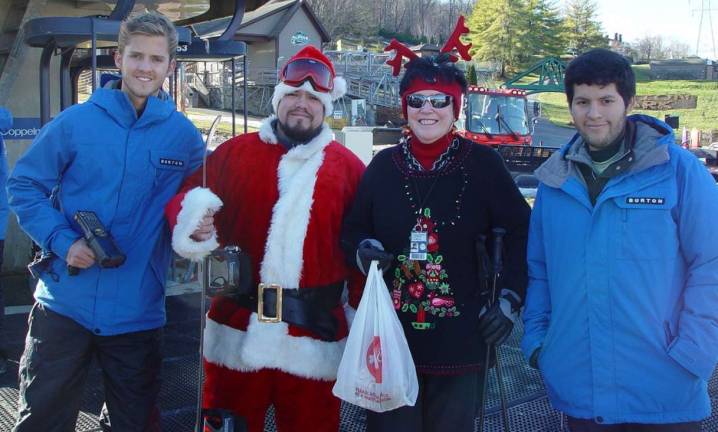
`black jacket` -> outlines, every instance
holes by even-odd
[[[527,283],[526,248],[529,214],[529,207],[517,188],[498,153],[490,148],[456,137],[433,171],[424,171],[412,156],[405,141],[376,155],[368,167],[360,184],[354,205],[345,221],[342,237],[342,245],[347,256],[354,261],[357,246],[364,238],[378,239],[396,258],[392,265],[385,273],[385,279],[404,329],[418,372],[438,374],[455,374],[482,369],[486,348],[477,331],[479,313],[487,298],[487,292],[480,282],[476,240],[482,234],[489,237],[492,227],[505,227],[504,272],[499,288],[511,289],[523,299]],[[426,261],[409,261],[410,233],[419,224],[429,237],[429,254]]]

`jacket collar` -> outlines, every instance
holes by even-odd
[[[172,115],[176,110],[175,104],[168,94],[162,90],[155,96],[150,96],[147,101],[144,111],[138,120],[136,111],[129,98],[120,88],[121,81],[118,79],[107,82],[104,87],[94,91],[89,101],[101,108],[118,123],[126,128],[147,126],[159,122],[163,121]]]
[[[631,150],[635,159],[623,175],[632,174],[643,171],[654,166],[664,163],[669,160],[668,145],[674,142],[673,130],[665,123],[652,117],[643,115],[631,115],[627,121],[633,122],[636,127],[636,136],[634,144]],[[572,139],[536,170],[535,174],[538,180],[550,187],[559,188],[571,177],[580,177],[576,163],[592,163],[584,141],[577,132]]]

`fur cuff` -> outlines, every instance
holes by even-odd
[[[216,211],[220,209],[222,205],[220,198],[213,193],[207,188],[197,187],[187,192],[182,202],[180,211],[177,216],[177,223],[173,231],[172,238],[172,247],[176,253],[185,258],[195,261],[200,261],[210,252],[219,246],[215,233],[210,239],[199,242],[192,240],[190,237],[197,228],[205,215],[209,210]]]
[[[347,91],[347,84],[346,80],[342,77],[337,77],[333,79],[334,83],[334,87],[331,94],[333,100],[337,100],[345,95]]]

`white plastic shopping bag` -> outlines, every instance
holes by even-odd
[[[337,379],[332,392],[339,398],[355,405],[377,412],[388,411],[402,406],[415,404],[418,392],[418,383],[414,363],[400,322],[396,314],[387,288],[381,273],[378,269],[377,261],[372,261],[363,295],[354,318],[343,355],[339,366]]]

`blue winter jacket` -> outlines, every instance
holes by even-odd
[[[6,184],[8,172],[7,158],[7,154],[2,135],[8,131],[12,126],[13,120],[12,116],[9,111],[1,107],[0,108],[0,240],[5,240],[9,210],[6,188]],[[0,262],[2,261],[2,257],[0,257]]]
[[[529,284],[524,314],[525,334],[521,347],[527,358],[540,346],[538,362],[552,406],[576,418],[591,418],[600,423],[669,423],[701,420],[710,415],[710,402],[706,386],[718,359],[718,208],[718,188],[704,166],[693,155],[674,144],[674,134],[668,125],[649,116],[630,116],[637,128],[633,165],[626,172],[610,179],[592,207],[585,185],[577,169],[576,161],[590,159],[584,145],[578,136],[536,171],[540,184],[532,215],[528,248]]]
[[[165,323],[164,300],[165,277],[171,256],[169,231],[163,216],[164,206],[176,192],[182,180],[200,165],[204,149],[200,133],[175,107],[171,99],[150,97],[139,119],[125,92],[119,90],[97,89],[88,102],[68,108],[43,128],[29,149],[18,161],[8,183],[10,202],[20,225],[35,242],[55,255],[49,267],[42,275],[35,292],[36,300],[56,312],[71,318],[96,334],[111,335],[157,328]],[[78,210],[94,211],[127,257],[126,262],[117,269],[100,269],[96,264],[74,276],[68,276],[65,259],[70,247],[82,234],[73,217]],[[57,194],[56,206],[51,202],[50,195],[55,189]]]

